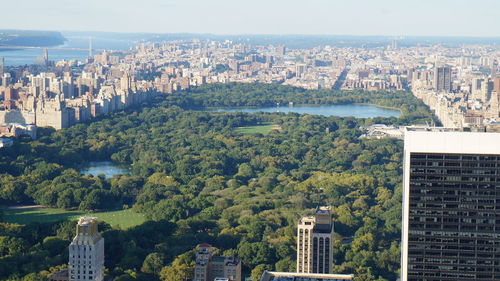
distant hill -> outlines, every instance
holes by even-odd
[[[20,30],[4,30],[0,29],[0,46],[20,46],[41,47],[61,45],[64,44],[65,40],[66,40],[60,32],[52,31],[42,31]]]

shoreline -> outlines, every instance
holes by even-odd
[[[394,107],[381,105],[369,103],[353,103],[351,104],[362,105],[366,105],[373,106],[381,108],[386,109],[397,111],[401,113],[401,110],[398,108],[396,108]]]
[[[313,107],[318,106],[316,107],[323,106],[339,106],[346,105],[344,106],[355,105],[372,106],[384,109],[392,110],[397,111],[401,114],[401,110],[398,108],[387,106],[369,103],[338,103],[334,104],[296,104],[290,107],[303,107],[309,106]],[[189,110],[202,111],[209,110],[226,109],[230,108],[237,109],[245,109],[268,108],[291,108],[287,105],[283,106],[278,106],[280,107],[274,106],[238,106],[216,107],[206,107],[194,109],[187,109]]]

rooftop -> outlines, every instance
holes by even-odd
[[[277,272],[265,271],[261,277],[260,281],[334,281],[349,280],[353,280],[354,275],[350,274],[322,274],[306,273],[284,272]]]

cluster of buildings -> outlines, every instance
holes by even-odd
[[[277,272],[265,271],[260,281],[321,281],[329,281],[352,280],[354,275],[332,274],[333,260],[332,254],[333,226],[330,207],[319,207],[314,216],[304,217],[299,221],[297,243],[297,272]],[[76,235],[68,248],[69,252],[69,258],[68,267],[49,276],[49,281],[104,281],[104,238],[99,234],[97,220],[93,217],[80,217],[76,227]],[[217,256],[213,254],[213,247],[208,244],[199,244],[196,250],[196,262],[194,268],[193,281],[242,281],[242,260],[236,257],[228,256]]]
[[[66,128],[77,123],[82,122],[98,115],[111,112],[141,103],[153,95],[151,86],[146,83],[137,82],[126,70],[116,70],[112,67],[105,72],[103,67],[96,67],[95,71],[89,69],[77,74],[69,71],[60,73],[52,72],[43,72],[36,75],[26,74],[16,81],[4,75],[5,85],[0,87],[0,92],[3,97],[3,106],[0,110],[0,123],[32,124],[41,127],[52,127],[56,129]]]
[[[433,55],[421,56],[414,58],[421,63],[413,69],[410,86],[414,95],[420,99],[434,111],[436,116],[445,127],[458,128],[483,126],[489,124],[499,122],[500,109],[499,105],[500,95],[500,77],[499,72],[500,52],[497,48],[485,46],[464,46],[460,48],[447,48],[435,46],[430,49]]]
[[[43,58],[48,71],[32,74],[25,70],[5,72],[0,57],[0,93],[2,104],[0,115],[0,134],[4,136],[37,135],[34,126],[49,126],[60,129],[96,116],[137,104],[150,98],[156,93],[169,93],[208,83],[249,82],[278,83],[312,89],[409,90],[430,107],[445,127],[412,127],[400,128],[376,125],[368,128],[367,137],[377,138],[391,136],[405,139],[404,162],[401,281],[500,280],[500,143],[499,125],[500,81],[499,72],[500,51],[494,46],[462,46],[454,48],[437,45],[399,48],[396,42],[387,48],[321,47],[305,50],[289,50],[284,46],[252,46],[240,43],[191,40],[162,43],[145,43],[119,55],[105,52],[89,58],[85,64],[74,67],[74,63],[49,63],[46,53]],[[302,218],[299,222],[297,236],[297,272],[264,272],[260,281],[351,280],[354,276],[332,274],[333,259],[332,254],[333,226],[330,208],[319,207],[314,216]],[[68,270],[52,276],[52,280],[103,280],[103,240],[98,233],[95,218],[81,218],[78,224],[76,236],[69,248],[70,258]],[[241,258],[214,256],[210,245],[200,244],[197,251],[194,277],[196,281],[241,281]],[[1,140],[0,146],[12,144],[11,140]]]
[[[105,51],[94,56],[91,49],[86,62],[66,61],[51,63],[47,51],[40,58],[47,72],[31,73],[25,69],[4,70],[3,59],[0,58],[0,96],[3,101],[0,111],[0,123],[15,123],[64,128],[97,115],[120,109],[143,101],[151,97],[153,93],[169,93],[208,83],[249,82],[276,83],[312,89],[359,89],[369,91],[410,90],[434,110],[445,127],[459,127],[498,121],[500,81],[498,63],[500,59],[500,52],[496,46],[471,45],[453,48],[439,45],[399,47],[396,39],[387,47],[346,47],[322,46],[309,49],[289,49],[284,46],[263,46],[221,41],[191,39],[156,43],[143,43],[127,51],[116,53]]]
[[[319,207],[313,216],[304,217],[299,220],[297,234],[297,272],[277,272],[265,271],[260,280],[265,281],[329,281],[352,280],[354,275],[338,274],[333,274],[331,271],[333,267],[333,239],[334,229],[332,220],[330,207]],[[208,244],[200,244],[197,248],[195,269],[194,274],[194,281],[241,281],[241,259],[233,257],[212,256],[212,247]]]
[[[207,40],[203,41],[195,39],[160,43],[144,43],[128,51],[117,53],[104,52],[96,55],[90,54],[85,63],[79,63],[74,60],[51,63],[47,49],[38,60],[44,72],[32,73],[26,68],[13,68],[9,71],[4,70],[3,58],[0,58],[0,97],[3,102],[0,111],[0,123],[9,123],[32,124],[39,126],[50,126],[58,129],[67,127],[97,115],[132,105],[150,97],[151,93],[169,93],[208,83],[249,82],[277,83],[312,89],[330,89],[334,88],[376,90],[400,90],[406,87],[408,70],[396,66],[386,49],[344,48],[328,46],[306,49],[287,49],[284,45],[276,46],[257,46],[227,41],[223,42]]]

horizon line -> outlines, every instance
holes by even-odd
[[[233,36],[312,36],[310,37],[319,36],[337,36],[360,37],[403,37],[401,40],[405,38],[477,38],[500,39],[500,35],[479,36],[467,35],[405,35],[401,34],[393,35],[381,35],[383,34],[371,35],[342,34],[338,33],[336,34],[320,33],[314,34],[292,33],[219,33],[197,32],[164,32],[134,31],[107,31],[85,30],[61,30],[39,29],[6,28],[1,28],[0,30],[23,31],[61,32],[62,33],[66,32],[93,33],[106,33],[129,34],[166,35],[188,35]]]

